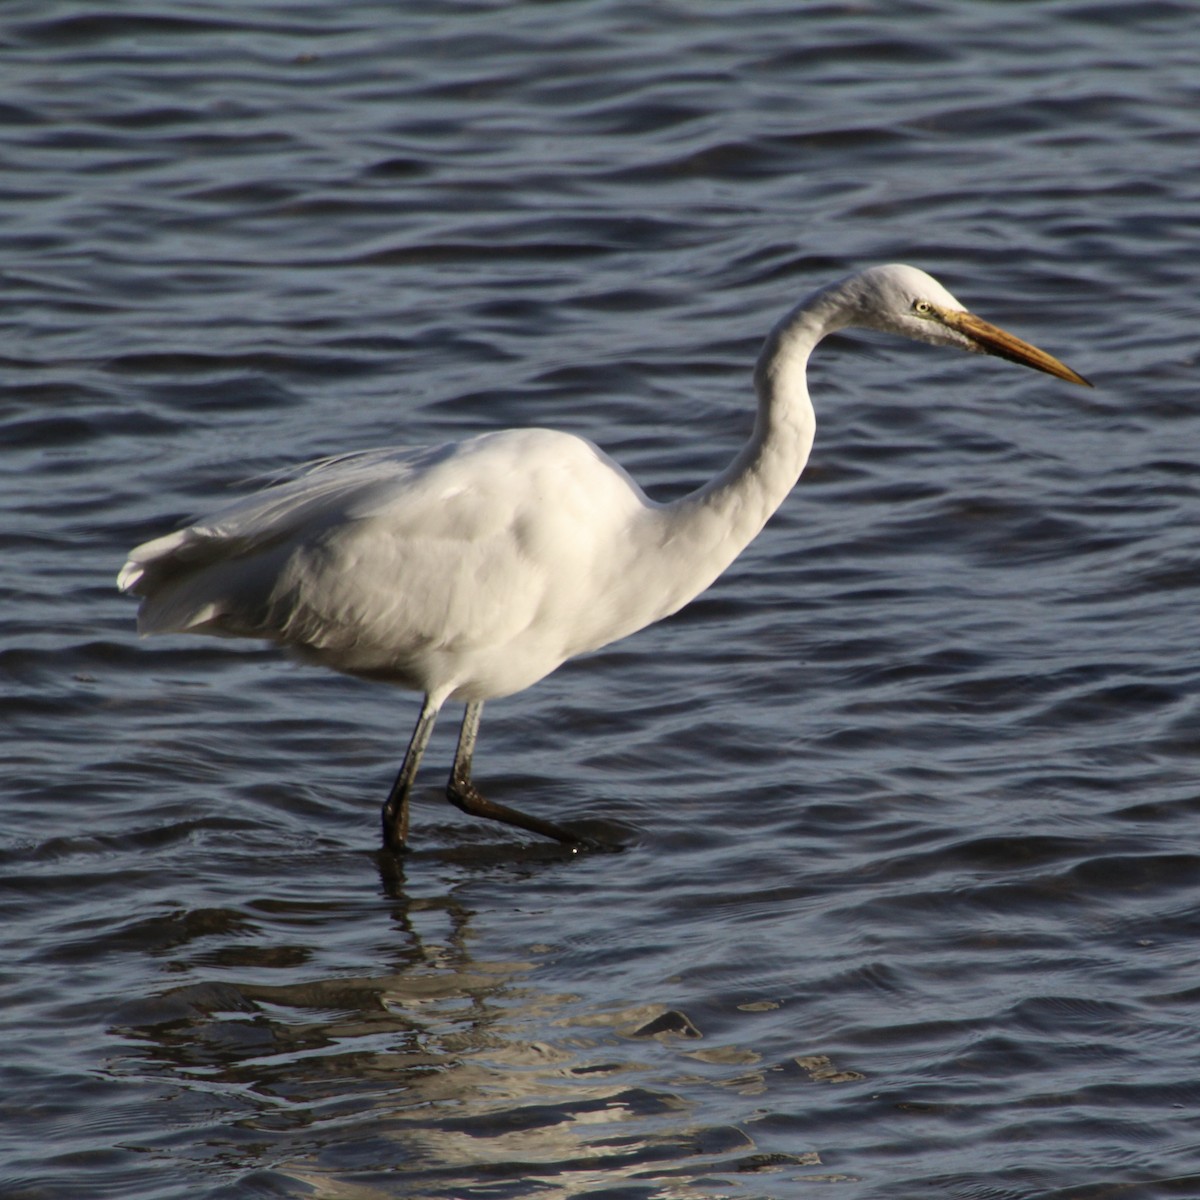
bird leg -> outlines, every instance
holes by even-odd
[[[421,759],[429,741],[439,709],[430,703],[430,697],[426,695],[406,753],[398,774],[382,810],[382,823],[384,847],[394,853],[405,850],[409,823],[409,798]]]
[[[449,802],[467,814],[499,821],[574,846],[597,847],[592,840],[555,823],[525,814],[519,811],[486,798],[471,780],[472,759],[481,716],[482,701],[467,703],[451,774],[447,787],[447,797]]]

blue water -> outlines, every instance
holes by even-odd
[[[1200,233],[1200,19],[1190,3],[897,4],[536,3],[125,3],[105,8],[11,0],[0,19],[2,690],[0,1193],[6,1200],[203,1197],[965,1200],[1130,1200],[1200,1196],[1200,788],[1195,244]],[[810,375],[820,425],[810,469],[758,541],[714,588],[677,616],[486,709],[475,773],[492,797],[563,822],[618,832],[624,853],[578,856],[453,811],[440,796],[457,714],[436,732],[416,796],[412,853],[399,863],[377,855],[378,813],[417,713],[415,697],[292,664],[258,645],[180,637],[141,641],[113,579],[128,548],[238,494],[248,480],[320,455],[515,425],[551,425],[592,437],[660,498],[679,494],[725,465],[750,429],[750,367],[769,325],[812,287],[875,261],[929,269],[974,310],[1057,354],[1098,384],[1091,392],[1004,364],[856,334],[823,345]]]

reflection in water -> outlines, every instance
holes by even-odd
[[[405,1195],[461,1195],[463,1187],[486,1181],[487,1195],[520,1195],[536,1179],[540,1196],[568,1196],[629,1182],[635,1195],[710,1196],[734,1177],[779,1170],[820,1168],[818,1152],[760,1153],[744,1127],[704,1121],[695,1097],[709,1091],[719,1112],[721,1088],[752,1096],[767,1090],[767,1068],[748,1050],[706,1043],[687,1015],[652,1003],[592,1013],[578,996],[545,994],[523,983],[537,963],[485,961],[470,954],[472,913],[450,894],[416,899],[405,895],[401,866],[380,860],[396,940],[386,951],[390,965],[373,975],[309,975],[296,949],[242,947],[235,960],[223,955],[212,977],[174,988],[124,1009],[120,1031],[139,1046],[140,1063],[124,1062],[120,1074],[149,1071],[182,1082],[207,1102],[237,1109],[237,1118],[202,1131],[209,1153],[244,1180],[269,1175],[272,1194],[306,1194],[310,1186],[326,1197],[393,1197],[402,1170]],[[177,919],[176,954],[213,929],[210,912],[201,919]],[[826,1060],[795,1060],[787,1069],[834,1078]],[[660,1085],[664,1056],[675,1063],[671,1091]],[[283,971],[298,977],[287,983],[266,982]],[[249,924],[228,914],[221,927]]]

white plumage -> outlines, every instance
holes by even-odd
[[[570,657],[601,647],[672,613],[710,585],[759,531],[796,481],[808,458],[815,427],[804,374],[811,349],[828,333],[852,323],[916,339],[999,355],[1079,383],[1087,382],[1057,360],[969,314],[938,282],[912,267],[871,268],[825,289],[791,311],[771,332],[756,367],[758,413],[752,437],[730,466],[707,485],[671,504],[653,503],[621,467],[584,438],[544,429],[507,430],[423,450],[376,450],[329,459],[288,480],[235,502],[192,526],[136,547],[118,577],[119,588],[142,597],[138,628],[144,633],[193,632],[268,639],[327,667],[424,693],[421,717],[383,815],[385,844],[399,850],[406,841],[409,792],[435,717],[448,699],[468,704],[447,795],[459,807],[571,843],[586,842],[568,829],[485,800],[469,777],[482,702],[527,688]]]

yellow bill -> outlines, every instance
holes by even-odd
[[[1094,386],[1088,380],[1048,353],[969,312],[952,310],[938,307],[937,316],[944,324],[968,337],[982,352],[1047,373],[1062,379],[1088,387]]]

